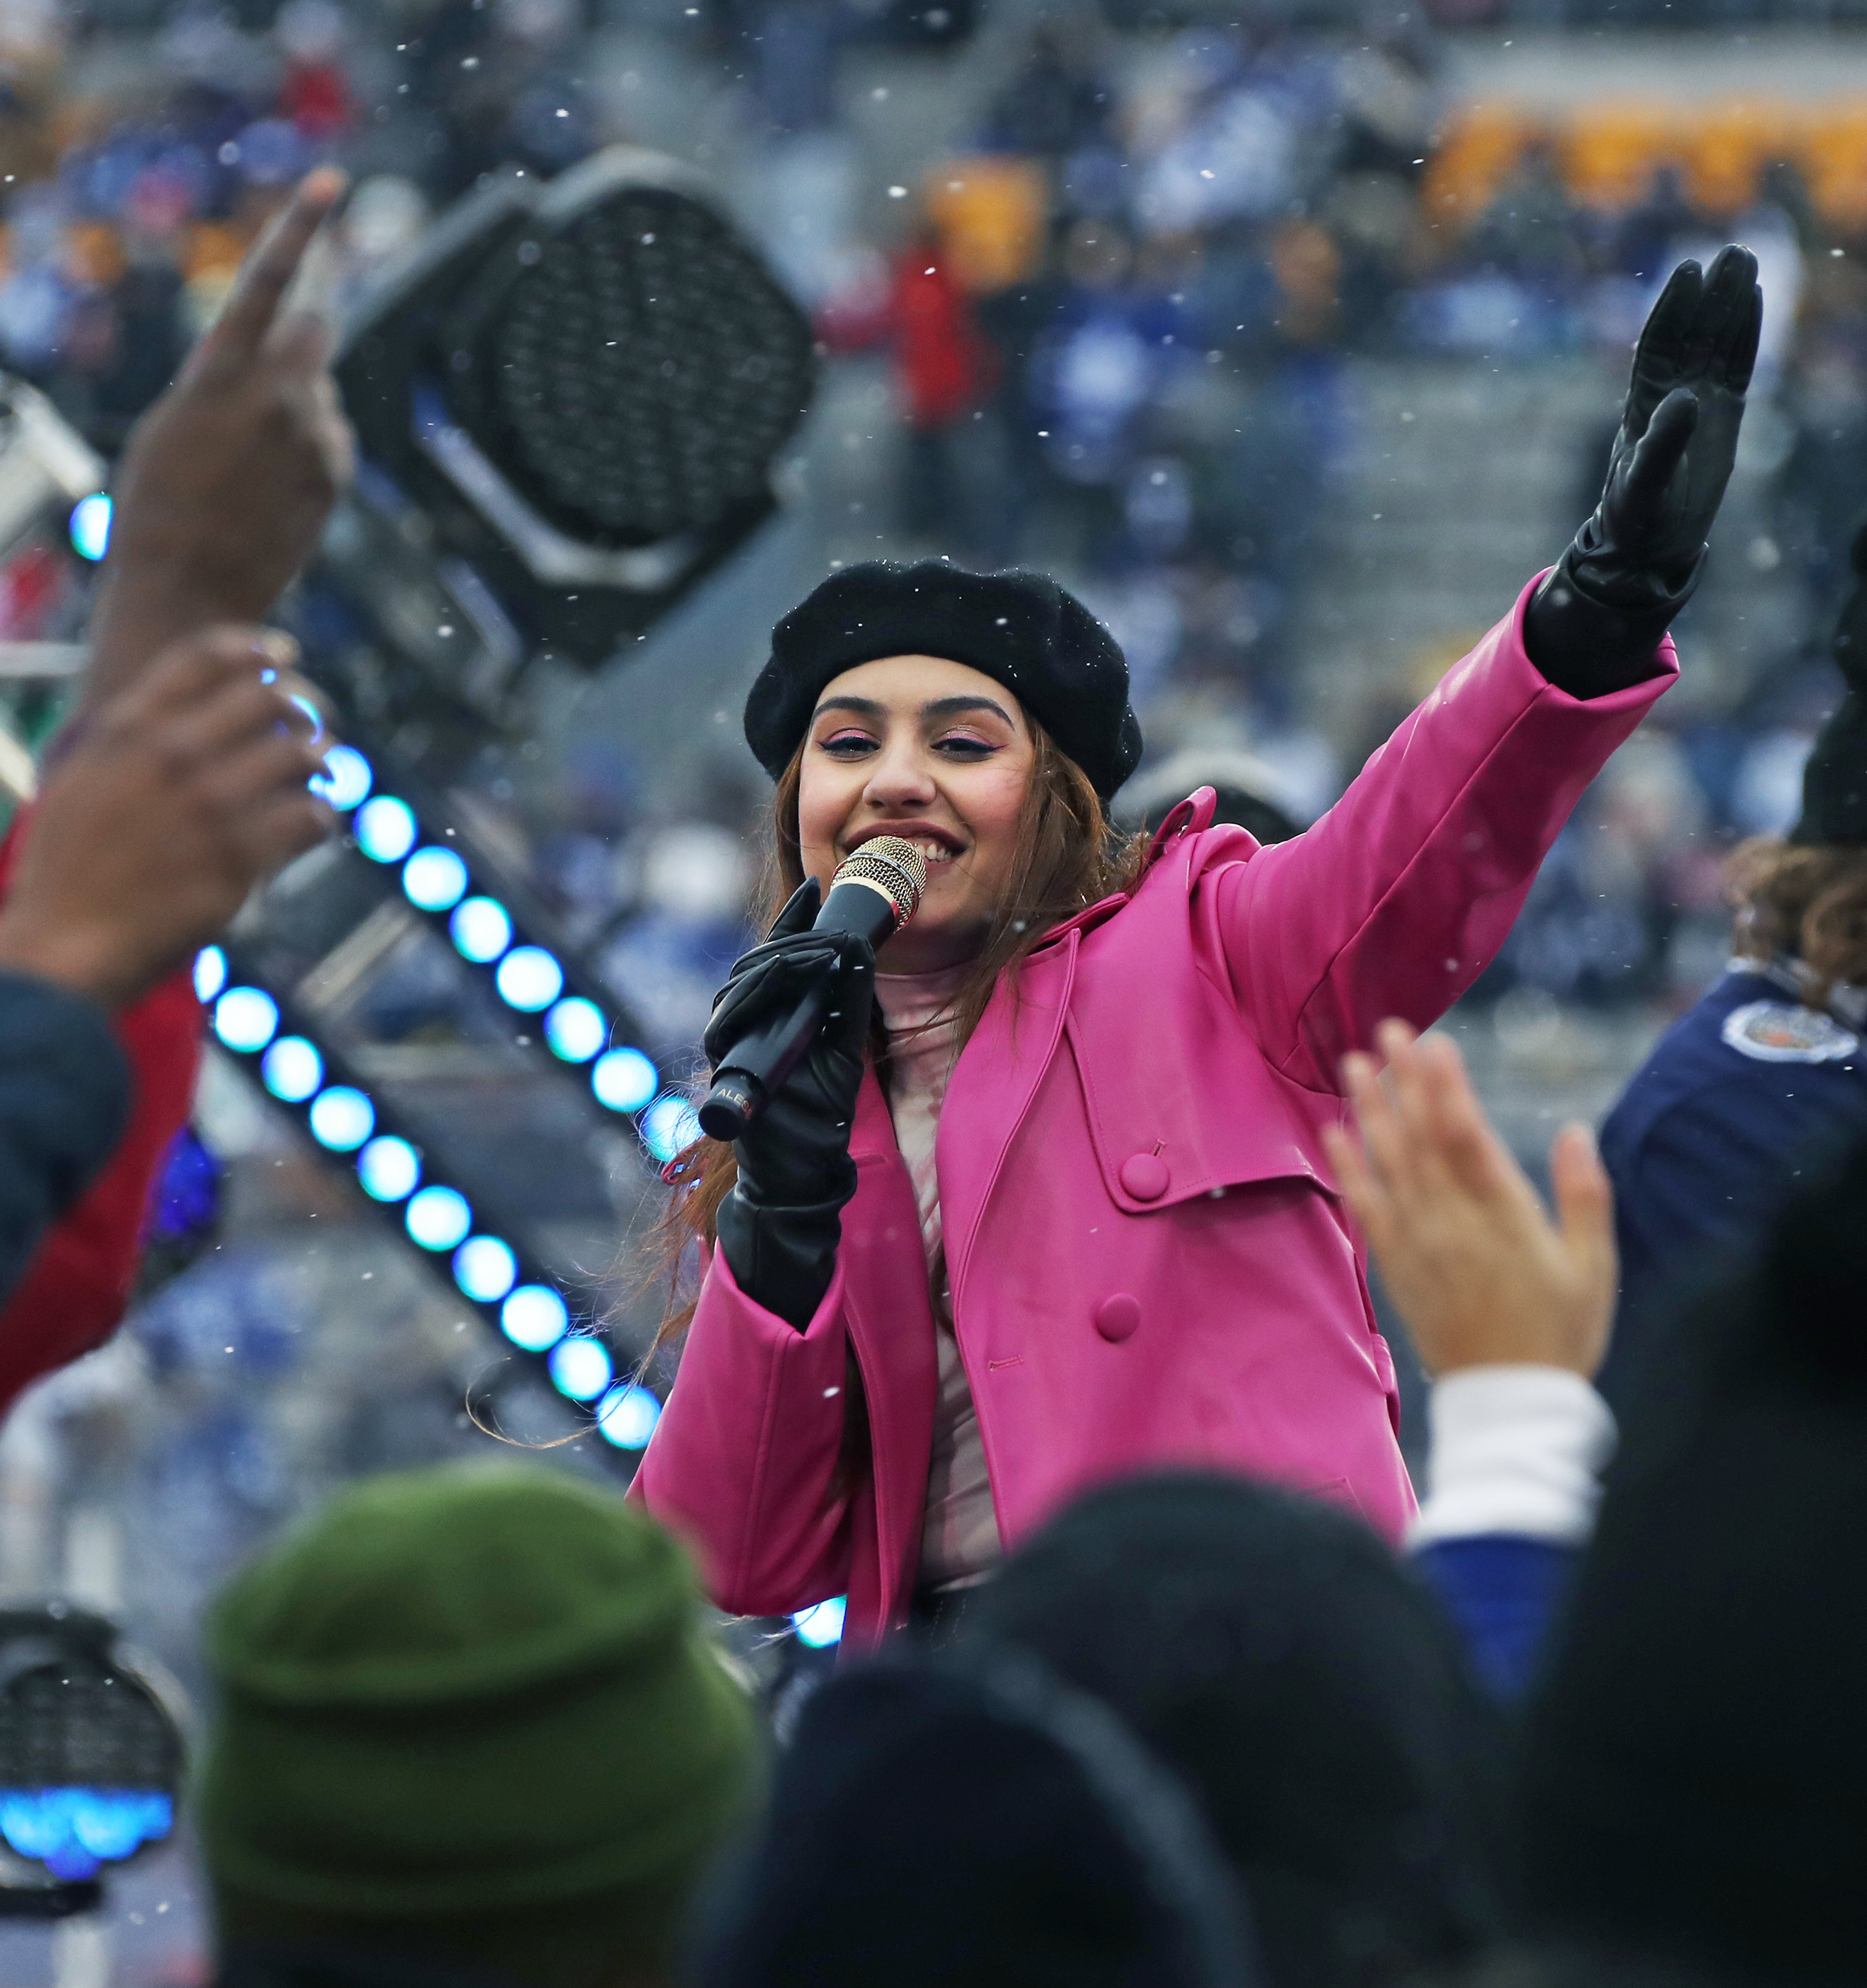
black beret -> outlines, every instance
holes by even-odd
[[[977,575],[939,560],[908,565],[873,561],[848,567],[827,579],[773,629],[771,655],[752,688],[745,712],[745,735],[760,764],[776,779],[805,737],[818,698],[831,679],[861,663],[898,654],[926,654],[962,663],[1003,683],[1063,750],[1083,769],[1105,803],[1133,771],[1143,749],[1139,725],[1128,702],[1128,671],[1119,645],[1080,601],[1048,576],[1025,571]]]

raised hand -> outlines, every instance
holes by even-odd
[[[112,539],[92,634],[91,698],[108,698],[170,640],[213,622],[252,621],[263,615],[309,556],[353,467],[353,446],[330,370],[331,331],[320,316],[283,306],[313,240],[343,193],[343,177],[327,167],[309,174],[247,259],[221,315],[196,344],[177,379],[134,430],[116,478]]]
[[[1334,1127],[1325,1128],[1324,1143],[1342,1191],[1428,1373],[1436,1377],[1464,1367],[1504,1364],[1553,1364],[1592,1378],[1605,1353],[1618,1283],[1611,1188],[1587,1128],[1573,1124],[1558,1133],[1550,1155],[1558,1219],[1553,1224],[1530,1184],[1483,1115],[1455,1045],[1444,1036],[1420,1039],[1403,1022],[1385,1022],[1377,1035],[1388,1065],[1385,1082],[1366,1055],[1346,1057],[1343,1070],[1361,1141]]]
[[[1689,259],[1676,268],[1642,329],[1602,499],[1531,604],[1525,635],[1532,659],[1554,681],[1579,695],[1593,695],[1633,680],[1697,583],[1709,534],[1730,475],[1763,317],[1755,257],[1736,245],[1722,249],[1706,272]]]
[[[224,929],[255,884],[317,841],[332,824],[329,810],[306,786],[322,765],[322,746],[301,704],[307,688],[286,674],[296,652],[288,637],[255,627],[203,630],[166,650],[130,685],[100,706],[47,776],[29,819],[0,919],[0,969],[36,973],[113,1008],[130,1000]]]
[[[1591,589],[1619,583],[1673,596],[1693,580],[1733,464],[1747,392],[1757,353],[1763,312],[1755,257],[1735,245],[1722,250],[1706,275],[1689,259],[1676,269],[1643,328],[1601,504],[1584,530],[1578,573]]]

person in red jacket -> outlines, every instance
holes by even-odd
[[[117,475],[113,536],[90,635],[91,659],[76,712],[51,752],[62,756],[171,644],[220,624],[250,624],[262,618],[311,553],[352,467],[353,447],[329,369],[330,331],[320,317],[284,306],[306,248],[343,192],[343,176],[325,168],[310,175],[248,261],[221,316],[199,341],[175,381],[133,432]],[[114,1016],[113,1030],[131,1068],[134,1097],[127,1127],[105,1168],[43,1240],[0,1314],[0,1413],[32,1381],[100,1344],[120,1322],[134,1283],[151,1182],[169,1145],[188,1117],[198,1063],[201,1016],[185,962]],[[32,817],[28,810],[0,846],[0,901],[9,886]]]
[[[832,347],[849,349],[885,343],[891,353],[895,397],[904,428],[898,526],[906,534],[979,553],[989,549],[991,512],[996,498],[979,471],[994,438],[979,425],[998,377],[998,357],[980,327],[976,311],[935,231],[924,222],[889,261],[885,279],[827,307],[818,327]]]

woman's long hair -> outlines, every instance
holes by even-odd
[[[1782,955],[1799,959],[1811,976],[1807,996],[1818,1006],[1826,1002],[1838,986],[1867,986],[1867,847],[1849,845],[1799,846],[1775,837],[1754,837],[1733,852],[1727,874],[1727,889],[1737,911],[1732,949],[1739,958],[1767,962]]]
[[[1096,790],[1084,770],[1033,722],[1034,758],[1018,822],[1013,862],[1003,900],[995,912],[984,946],[955,996],[956,1043],[962,1046],[989,1003],[1002,975],[1010,975],[1014,992],[1018,966],[1050,929],[1087,905],[1131,888],[1138,877],[1148,839],[1144,835],[1123,837],[1111,829]],[[736,1180],[736,1162],[731,1144],[702,1138],[685,1149],[664,1172],[675,1192],[658,1228],[668,1297],[649,1358],[685,1330],[698,1301],[692,1267],[715,1241],[717,1211]],[[759,929],[764,929],[804,879],[799,831],[799,798],[803,749],[801,746],[780,776],[775,791],[760,893]],[[872,1054],[886,1081],[887,1037],[878,1009],[874,1016]]]

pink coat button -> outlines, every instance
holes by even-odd
[[[1122,1188],[1135,1199],[1145,1202],[1156,1201],[1168,1191],[1171,1175],[1166,1162],[1155,1153],[1136,1153],[1124,1161],[1118,1172],[1118,1178]]]
[[[1097,1330],[1107,1341],[1121,1343],[1133,1334],[1141,1321],[1142,1312],[1139,1300],[1130,1293],[1115,1293],[1103,1300],[1094,1312],[1094,1322]]]

